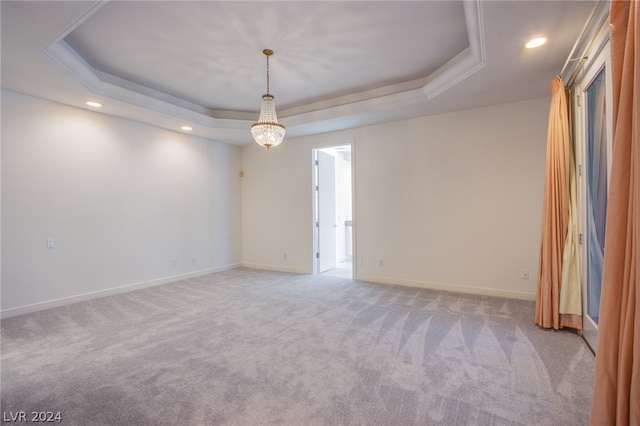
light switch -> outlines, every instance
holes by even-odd
[[[55,248],[55,238],[51,237],[47,238],[47,248]]]

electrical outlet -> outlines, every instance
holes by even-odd
[[[526,270],[526,269],[522,271],[521,275],[521,279],[524,280],[529,280],[529,270]]]
[[[286,260],[288,256],[286,252],[284,253],[283,254],[283,258]]]
[[[192,264],[196,264],[196,257],[192,257]]]
[[[384,267],[384,260],[380,260],[379,262],[379,266],[382,267]]]
[[[172,259],[171,261],[171,265],[172,267],[176,267],[177,265],[177,261],[176,259]]]
[[[47,238],[47,248],[55,248],[55,238],[51,237]]]

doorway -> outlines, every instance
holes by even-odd
[[[334,276],[353,277],[353,244],[352,181],[353,165],[351,144],[313,149],[314,203],[314,273]]]
[[[580,154],[578,167],[581,217],[581,254],[583,274],[583,337],[595,353],[597,346],[600,298],[603,274],[604,245],[607,208],[608,188],[610,175],[612,142],[611,131],[611,99],[610,72],[608,67],[609,48],[607,44],[594,60],[585,69],[584,75],[577,87],[581,120],[578,129],[578,150]]]

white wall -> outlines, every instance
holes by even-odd
[[[308,273],[313,271],[312,255],[313,245],[312,162],[312,143],[285,138],[283,145],[267,150],[255,144],[242,148],[242,167],[244,174],[242,181],[242,257],[244,266],[298,273]]]
[[[1,310],[4,317],[116,292],[152,285],[239,265],[305,273],[313,271],[312,148],[353,142],[355,178],[354,256],[363,260],[354,271],[358,279],[516,297],[534,298],[536,288],[548,109],[548,98],[409,120],[302,138],[287,138],[283,145],[268,151],[253,145],[241,149],[2,90]],[[56,248],[46,248],[47,237],[55,237]],[[529,269],[530,280],[520,279],[522,269]]]
[[[156,284],[238,265],[241,261],[240,148],[164,130],[98,113],[73,108],[2,90],[2,271],[1,306],[4,317],[101,295]],[[55,237],[55,248],[47,248],[47,237]]]
[[[354,239],[355,273],[357,279],[531,299],[535,299],[545,164],[546,138],[549,98],[526,101],[415,119],[302,138],[289,138],[280,146],[269,151],[253,145],[242,149],[242,167],[246,175],[242,181],[243,225],[243,263],[248,266],[307,273],[312,272],[312,148],[354,140],[353,157],[355,172]],[[520,279],[523,270],[529,270],[529,280]]]

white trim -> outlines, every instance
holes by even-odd
[[[526,292],[489,288],[468,286],[456,284],[450,284],[427,281],[422,281],[402,279],[386,277],[376,277],[359,275],[353,279],[361,281],[383,284],[387,284],[427,289],[479,295],[515,299],[532,301],[536,301],[536,294],[532,292]]]
[[[587,155],[587,110],[588,100],[586,91],[593,82],[594,78],[604,69],[605,73],[605,90],[607,145],[607,192],[611,181],[611,172],[613,137],[613,119],[612,96],[613,91],[611,71],[609,30],[607,26],[602,26],[599,32],[589,44],[590,50],[584,52],[585,62],[584,66],[576,76],[572,86],[574,111],[573,129],[576,161],[582,168],[582,176],[576,175],[577,206],[579,218],[579,231],[583,236],[584,242],[579,247],[580,267],[583,313],[583,337],[595,354],[597,347],[598,327],[588,313],[588,273],[589,269],[588,254],[588,188],[587,177],[589,173],[589,167]],[[577,106],[577,95],[581,98],[580,106]]]
[[[450,88],[479,70],[485,66],[486,62],[484,42],[484,36],[483,17],[481,4],[479,0],[463,1],[469,43],[469,47],[465,49],[434,72],[431,79],[422,89],[429,100]]]
[[[139,282],[86,293],[55,299],[7,309],[0,311],[0,318],[7,318],[54,308],[89,300],[156,286],[162,285],[187,279],[232,269],[239,267],[241,264],[230,264],[187,273],[169,276],[157,279]]]
[[[316,258],[316,253],[319,249],[318,244],[318,230],[315,225],[317,219],[315,214],[317,205],[315,194],[315,188],[317,184],[315,173],[315,151],[323,149],[350,145],[351,161],[351,204],[352,236],[351,240],[352,252],[352,271],[355,271],[356,263],[355,261],[357,249],[356,232],[356,223],[357,223],[355,211],[356,201],[356,195],[355,184],[356,180],[355,157],[355,137],[350,138],[338,139],[333,141],[329,141],[318,144],[311,147],[311,163],[312,171],[311,202],[312,206],[311,215],[312,237],[312,274],[318,275],[318,262]]]
[[[468,41],[468,46],[428,76],[407,82],[395,84],[354,94],[279,110],[280,120],[291,130],[297,126],[321,125],[323,121],[336,120],[347,121],[354,120],[355,125],[362,123],[356,120],[358,115],[379,111],[389,111],[397,108],[426,102],[460,82],[486,65],[482,7],[481,0],[464,0],[463,4]],[[253,112],[231,111],[211,109],[93,68],[64,41],[64,37],[99,10],[107,2],[99,2],[70,24],[47,45],[41,51],[69,75],[94,94],[126,103],[143,109],[189,121],[212,129],[229,131],[240,141],[255,117]]]
[[[62,40],[69,34],[97,12],[104,6],[109,2],[102,0],[101,1],[97,1],[92,5],[83,13],[76,19],[70,23],[59,32],[48,44],[50,45],[58,42]]]
[[[269,271],[290,273],[295,274],[309,274],[311,273],[307,270],[299,268],[284,267],[280,266],[250,263],[242,263],[241,266],[242,267],[253,269]]]
[[[42,48],[43,53],[91,92],[109,98],[117,100],[206,126],[245,130],[251,123],[250,114],[240,112],[235,114],[238,118],[219,118],[212,115],[213,111],[201,106],[110,74],[94,69],[89,65],[74,51],[69,47],[67,43],[62,40]]]

